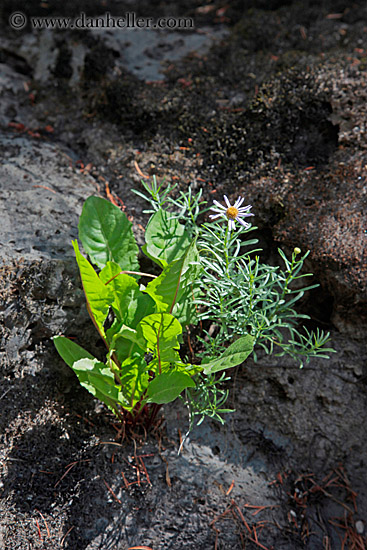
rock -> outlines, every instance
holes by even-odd
[[[339,329],[350,330],[357,336],[355,325],[361,338],[367,328],[367,235],[365,231],[367,224],[367,179],[366,175],[367,145],[365,126],[367,122],[367,111],[364,91],[367,81],[367,73],[350,68],[341,69],[334,66],[326,66],[319,70],[315,80],[321,93],[328,93],[332,111],[329,117],[339,126],[338,148],[330,155],[328,163],[323,166],[310,166],[308,170],[297,174],[291,171],[279,172],[278,183],[267,182],[267,190],[273,193],[273,209],[275,205],[277,186],[283,187],[282,197],[283,211],[274,227],[275,238],[284,243],[311,251],[310,258],[324,287],[332,296],[334,303],[331,320]]]
[[[209,45],[210,36],[188,35],[179,43],[175,32],[163,43],[150,33],[131,33],[132,44],[123,44],[127,33],[54,31],[38,32],[4,32],[0,42],[0,112],[2,160],[0,171],[0,262],[0,293],[1,425],[5,513],[0,518],[0,538],[15,548],[34,538],[36,518],[44,537],[46,520],[53,538],[47,543],[74,548],[124,548],[136,546],[207,549],[216,545],[232,549],[240,545],[238,530],[249,536],[238,515],[235,526],[229,513],[233,499],[251,525],[258,521],[276,521],[282,529],[258,531],[260,543],[269,548],[304,546],[287,515],[292,510],[299,526],[303,511],[292,498],[295,480],[312,471],[319,482],[341,462],[358,496],[358,517],[366,517],[367,506],[365,484],[366,427],[365,346],[350,336],[365,334],[361,321],[365,301],[365,243],[360,229],[365,228],[366,100],[365,53],[356,51],[364,41],[365,8],[341,11],[342,20],[325,17],[334,11],[331,0],[321,9],[280,0],[259,4],[277,8],[277,12],[263,11],[253,0],[219,9],[208,4],[216,37],[227,17],[232,24],[230,39],[202,57],[193,55],[178,62],[176,54],[187,53],[197,38]],[[129,190],[141,180],[134,163],[145,173],[178,185],[177,192],[204,187],[207,197],[242,193],[253,206],[268,256],[273,262],[274,238],[285,248],[296,246],[311,251],[309,267],[324,285],[314,302],[327,303],[321,319],[329,324],[330,316],[343,333],[333,330],[332,346],[338,350],[331,360],[313,361],[301,371],[290,358],[262,357],[256,365],[249,359],[232,378],[228,407],[236,409],[224,427],[207,421],[195,428],[177,457],[178,442],[187,429],[187,413],[182,401],[164,408],[166,432],[141,447],[127,443],[102,449],[117,436],[110,416],[78,383],[73,373],[59,358],[50,339],[54,333],[66,333],[99,358],[106,354],[87,315],[70,241],[77,236],[77,223],[83,200],[96,191],[93,179],[76,171],[72,162],[80,157],[102,185],[107,181],[144,239],[144,206]],[[345,509],[331,510],[324,494],[320,501],[311,497],[308,507],[308,525],[342,515]],[[54,6],[32,0],[20,9],[54,15]],[[310,537],[310,548],[321,548],[325,533],[317,526]],[[167,69],[164,82],[147,85],[143,78],[163,78],[161,62],[177,59]],[[68,0],[59,6],[61,14],[74,16],[80,8]],[[54,144],[30,136],[43,130],[51,125]],[[142,484],[137,484],[137,453],[144,461],[150,484],[141,469]],[[257,516],[246,505],[276,505]],[[105,11],[101,3],[83,1],[83,9]],[[14,1],[4,0],[6,27]],[[194,2],[189,2],[191,13],[203,18]],[[365,528],[361,520],[354,523],[358,533]],[[345,502],[339,486],[333,495]],[[122,471],[133,485],[125,487]],[[174,8],[162,2],[156,10]],[[113,498],[105,483],[113,490],[120,503]]]
[[[40,356],[42,345],[48,343],[54,334],[68,331],[74,323],[83,325],[88,322],[77,269],[70,240],[77,238],[78,217],[85,199],[96,192],[93,180],[75,171],[68,151],[41,141],[32,140],[25,136],[15,136],[0,134],[0,143],[4,158],[0,171],[0,216],[2,227],[0,239],[0,258],[3,264],[0,270],[0,284],[2,303],[0,310],[2,325],[0,336],[2,354],[6,368],[14,368],[19,374],[22,368],[34,375],[44,366]]]
[[[255,169],[250,182],[246,173],[250,169],[243,165],[242,178],[246,180],[246,187],[239,186],[234,195],[244,194],[248,202],[252,204],[256,223],[270,228],[277,242],[291,250],[297,245],[303,252],[310,251],[310,268],[322,283],[324,294],[328,293],[334,304],[331,309],[329,320],[342,329],[363,337],[367,329],[367,202],[366,187],[367,140],[364,129],[367,123],[367,112],[364,92],[367,82],[367,73],[353,68],[340,69],[334,65],[326,65],[310,74],[290,72],[264,85],[252,107],[243,113],[242,118],[251,121],[243,125],[243,148],[250,142],[251,149],[258,154],[261,147],[263,163],[268,166],[268,175],[261,175],[262,168]],[[257,133],[257,144],[253,145],[253,125]],[[252,165],[252,156],[248,153],[248,164]]]
[[[0,257],[5,260],[19,258],[29,261],[45,259],[58,259],[73,256],[70,240],[77,238],[77,229],[78,217],[84,201],[88,196],[97,193],[92,179],[75,172],[70,152],[40,141],[31,140],[24,136],[14,137],[2,134],[0,138],[0,143],[5,159],[0,168],[0,216],[2,223]]]
[[[18,111],[18,100],[17,95],[23,92],[24,94],[24,87],[27,81],[27,77],[17,72],[11,67],[5,64],[0,63],[0,125],[6,127],[11,121],[15,119]]]

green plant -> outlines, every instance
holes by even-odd
[[[315,284],[300,288],[291,286],[294,282],[310,276],[301,272],[305,260],[310,252],[301,255],[301,250],[296,246],[289,260],[282,250],[278,249],[279,254],[285,265],[285,269],[260,262],[260,258],[257,254],[261,250],[252,248],[258,240],[246,238],[248,234],[256,229],[243,219],[253,215],[250,211],[251,206],[242,207],[243,201],[240,196],[232,206],[225,195],[225,206],[215,200],[214,206],[205,210],[213,210],[210,218],[216,221],[197,225],[198,215],[204,211],[199,207],[201,192],[194,196],[190,187],[186,195],[182,191],[176,200],[170,197],[172,188],[159,189],[165,193],[164,204],[170,211],[171,219],[178,219],[185,222],[192,233],[194,224],[198,238],[197,244],[202,270],[200,280],[200,293],[195,300],[200,309],[197,320],[211,322],[212,332],[204,331],[205,337],[198,337],[204,349],[200,354],[204,361],[209,357],[224,351],[228,343],[241,336],[250,334],[253,338],[255,348],[252,354],[257,361],[256,348],[261,348],[270,355],[276,349],[276,356],[289,355],[298,361],[300,367],[312,357],[329,358],[327,354],[335,351],[331,348],[325,347],[330,338],[330,333],[317,329],[315,333],[308,331],[306,327],[299,326],[301,321],[310,318],[294,309],[295,303],[302,298],[305,292],[319,286]],[[153,205],[157,203],[155,193],[151,191],[150,195],[141,195]],[[149,192],[151,188],[144,182],[145,189]],[[201,201],[201,206],[207,204]]]
[[[160,185],[154,177],[152,183],[142,182],[147,195],[134,191],[149,202],[151,216],[146,227],[143,253],[161,270],[158,276],[140,271],[138,258],[139,253],[130,222],[121,210],[104,199],[92,196],[85,202],[79,224],[79,238],[92,263],[80,253],[78,242],[73,242],[89,314],[106,347],[106,361],[102,362],[64,336],[54,336],[54,343],[60,355],[76,374],[82,386],[107,405],[121,421],[135,423],[141,420],[148,427],[153,423],[160,406],[181,396],[189,409],[189,431],[198,417],[198,424],[207,416],[223,422],[221,414],[231,411],[223,407],[228,395],[222,384],[228,377],[223,371],[240,364],[253,352],[257,360],[255,345],[268,353],[287,354],[298,360],[301,366],[312,357],[325,357],[334,350],[325,347],[330,335],[318,330],[314,333],[299,327],[299,321],[309,317],[294,310],[294,305],[304,293],[318,285],[293,289],[292,283],[311,274],[300,274],[306,255],[296,247],[289,260],[281,249],[278,250],[286,269],[261,263],[256,248],[257,239],[248,239],[247,234],[255,229],[243,219],[253,215],[250,206],[242,207],[243,199],[238,198],[233,207],[225,195],[225,206],[215,200],[211,217],[214,221],[199,225],[198,218],[208,209],[200,191],[194,195],[191,188],[172,199],[173,187]],[[206,325],[197,337],[201,349],[195,354],[202,362],[183,356],[180,345],[183,341],[183,332],[190,326]]]
[[[197,322],[198,314],[195,302],[202,270],[196,244],[182,224],[161,208],[156,209],[146,227],[143,251],[148,258],[158,266],[161,272],[158,276],[140,272],[138,258],[139,250],[133,235],[131,224],[123,212],[106,200],[96,197],[90,197],[85,202],[79,224],[79,238],[92,263],[80,252],[77,240],[73,243],[89,314],[106,347],[106,362],[101,362],[74,342],[63,336],[55,336],[53,340],[60,355],[76,374],[81,385],[110,408],[123,421],[129,420],[135,422],[143,417],[148,426],[154,419],[160,405],[174,400],[185,390],[199,387],[196,382],[199,373],[211,383],[212,374],[242,363],[252,351],[253,338],[248,334],[234,341],[219,357],[206,358],[202,365],[196,365],[182,359],[179,352],[183,328]],[[143,277],[150,281],[145,285],[138,281]],[[112,315],[112,321],[107,328],[107,318]]]
[[[203,229],[198,245],[201,252],[201,260],[204,270],[202,278],[204,293],[204,297],[197,302],[203,306],[200,320],[208,319],[216,324],[215,335],[208,340],[203,339],[205,350],[204,355],[220,352],[233,335],[251,334],[254,339],[254,345],[263,348],[267,354],[273,353],[275,348],[277,356],[288,355],[298,360],[301,367],[313,357],[328,357],[327,353],[333,352],[332,348],[324,348],[331,335],[317,329],[315,333],[308,331],[306,327],[299,327],[299,321],[310,318],[294,309],[295,303],[302,298],[305,292],[317,287],[317,284],[293,288],[292,283],[312,275],[308,273],[300,273],[309,251],[302,256],[299,249],[295,248],[289,261],[281,249],[277,249],[286,269],[261,263],[256,249],[241,252],[242,248],[250,247],[257,242],[253,240],[240,240],[240,235],[248,231],[242,229],[226,238],[222,226],[213,227],[207,223]],[[257,357],[255,348],[254,353],[255,361]]]

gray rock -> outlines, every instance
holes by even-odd
[[[0,146],[5,157],[0,169],[0,216],[2,227],[0,238],[0,257],[5,260],[23,257],[26,261],[45,259],[60,259],[73,255],[70,240],[77,238],[77,229],[78,217],[85,199],[97,191],[91,178],[80,174],[73,169],[71,158],[66,151],[56,146],[39,141],[32,140],[22,136],[9,137],[5,135],[0,135]]]
[[[92,179],[75,171],[68,152],[57,146],[19,136],[12,137],[2,134],[0,138],[3,160],[0,170],[0,216],[1,222],[0,245],[0,258],[3,263],[0,275],[3,305],[0,309],[1,324],[0,337],[4,368],[15,368],[17,373],[28,373],[34,375],[43,368],[42,355],[42,342],[47,343],[53,335],[67,331],[72,326],[88,323],[83,294],[79,287],[79,277],[70,240],[77,238],[77,222],[84,200],[95,192],[95,187]]]

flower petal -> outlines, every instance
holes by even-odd
[[[232,207],[231,206],[230,202],[229,201],[227,196],[225,195],[224,194],[224,199],[226,203],[228,208]]]
[[[216,206],[212,207],[209,209],[215,212],[222,213],[224,214],[226,211],[226,210],[223,206],[220,210],[220,208]]]
[[[239,209],[239,208],[244,201],[246,199],[239,197],[238,198],[235,203],[234,206],[235,208]]]
[[[250,217],[248,216],[254,216],[254,214],[248,211],[252,208],[251,204],[243,207],[241,206],[245,200],[243,197],[239,196],[234,203],[232,207],[227,195],[223,195],[226,206],[222,204],[217,200],[213,200],[214,207],[213,205],[210,209],[213,213],[208,217],[213,220],[217,219],[221,217],[227,219],[228,223],[228,228],[230,231],[234,230],[236,226],[234,221],[237,221],[243,226],[247,229],[252,225],[244,221],[240,218]],[[232,218],[232,215],[227,216],[227,212],[229,208],[237,210],[237,215],[235,219]]]
[[[242,211],[244,212],[247,211],[253,207],[250,205],[249,205],[245,207],[238,208],[239,212],[243,212]]]
[[[250,227],[250,224],[242,220],[241,218],[237,217],[236,219],[240,224],[246,228],[246,229]]]
[[[226,210],[226,207],[224,206],[216,200],[213,200],[213,203],[218,207],[222,209]]]

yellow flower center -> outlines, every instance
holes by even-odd
[[[238,209],[232,206],[226,210],[226,214],[227,218],[232,220],[236,219],[239,213]]]

